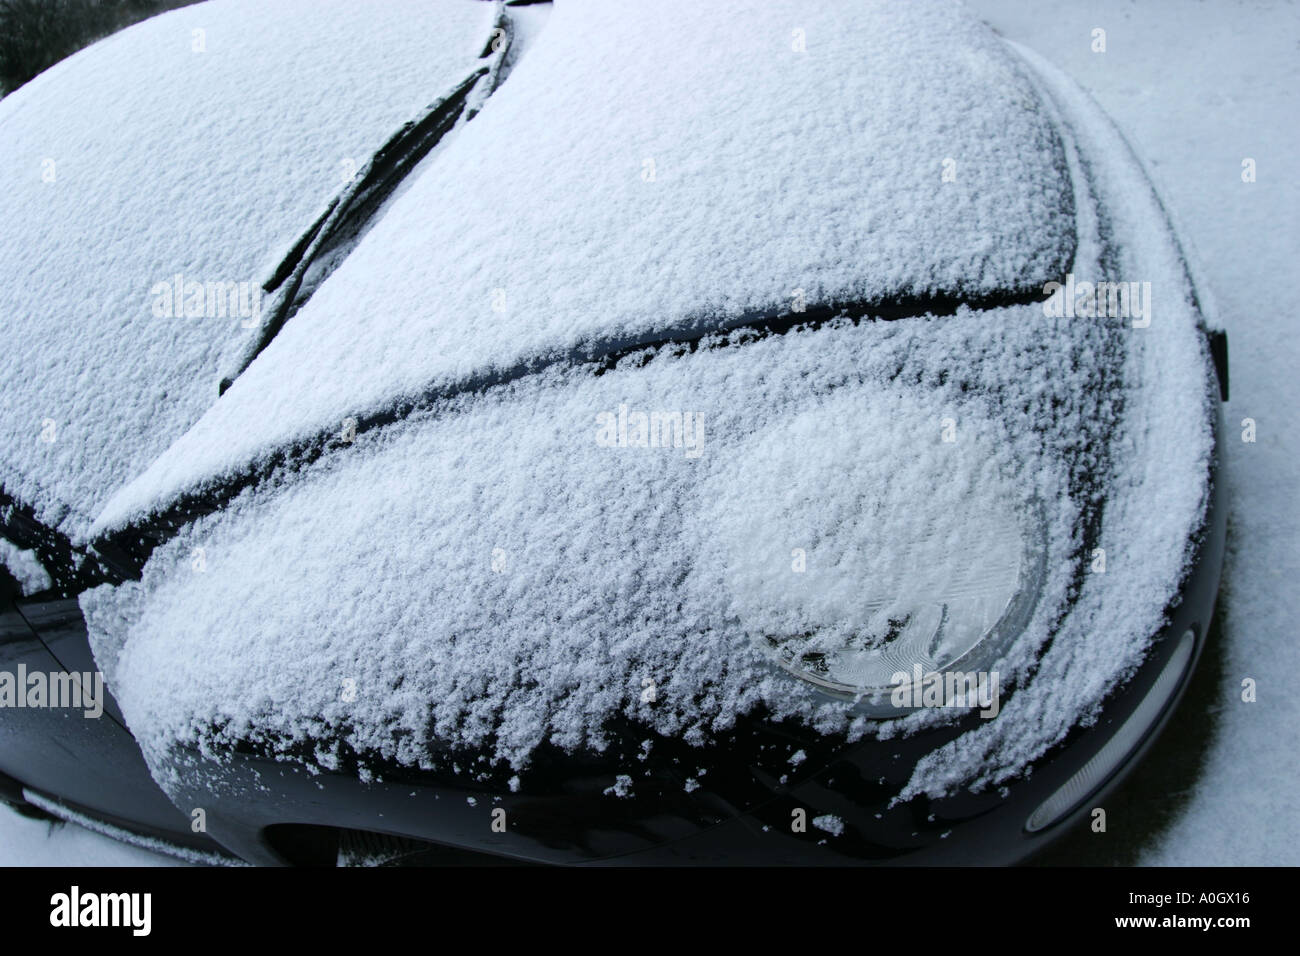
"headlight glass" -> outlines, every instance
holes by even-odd
[[[863,580],[864,606],[871,613],[862,626],[849,633],[837,632],[831,640],[814,633],[777,637],[765,634],[761,644],[782,668],[834,695],[859,699],[864,710],[882,717],[899,713],[893,693],[904,673],[915,685],[915,676],[951,672],[986,672],[995,667],[998,657],[1027,624],[1043,581],[1045,553],[1037,508],[1018,514],[1009,500],[986,502],[981,510],[952,516],[951,526],[916,542],[895,542],[898,561],[883,573]]]
[[[780,667],[828,694],[853,699],[871,715],[898,716],[900,676],[987,672],[1029,622],[1043,585],[1046,550],[1043,510],[1029,481],[1023,481],[992,417],[981,415],[978,403],[959,409],[936,408],[920,390],[870,392],[844,390],[756,440],[747,449],[718,495],[732,500],[717,528],[729,549],[727,575],[730,598],[746,634]]]

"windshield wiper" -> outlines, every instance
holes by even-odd
[[[480,58],[492,61],[472,72],[451,91],[427,107],[419,117],[404,124],[376,152],[342,192],[334,198],[290,250],[261,288],[273,297],[262,324],[236,359],[221,375],[217,394],[223,394],[354,248],[371,225],[377,211],[413,169],[462,120],[470,122],[502,80],[512,34],[510,20],[502,8]]]

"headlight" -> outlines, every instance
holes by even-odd
[[[979,514],[954,515],[951,526],[915,542],[897,542],[898,564],[861,583],[869,616],[858,629],[830,638],[813,633],[782,636],[763,635],[762,643],[782,668],[834,695],[861,699],[861,707],[875,715],[898,715],[892,691],[918,674],[990,672],[1007,645],[1024,629],[1035,606],[1043,575],[1044,553],[1035,514],[1017,515],[1006,501],[992,504]]]
[[[1011,473],[1011,462],[999,453],[996,428],[972,412],[946,414],[905,393],[865,397],[859,393],[835,397],[753,444],[732,479],[730,506],[720,529],[729,543],[728,583],[744,630],[781,668],[833,695],[855,699],[872,715],[898,715],[892,696],[901,675],[987,672],[1029,621],[1042,586],[1046,561],[1042,510]]]

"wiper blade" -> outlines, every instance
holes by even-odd
[[[346,247],[354,247],[370,226],[377,211],[413,169],[464,118],[465,123],[473,119],[503,79],[512,35],[510,19],[501,9],[480,58],[492,61],[472,72],[451,91],[428,106],[420,116],[404,124],[378,150],[298,240],[262,286],[264,293],[275,294],[261,326],[220,379],[218,393],[222,395],[347,256],[330,254]],[[304,285],[313,268],[312,281]]]

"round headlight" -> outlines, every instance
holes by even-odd
[[[855,700],[872,716],[899,715],[897,688],[906,681],[917,689],[904,707],[920,706],[919,676],[986,673],[1028,623],[1041,589],[1046,563],[1043,519],[1033,496],[1007,477],[1012,470],[990,422],[943,414],[906,393],[868,395],[845,389],[816,408],[756,437],[720,481],[719,492],[726,503],[713,527],[721,534],[731,607],[748,636],[780,667],[828,693]]]
[[[1008,501],[998,501],[980,510],[969,509],[948,528],[924,540],[895,542],[896,565],[862,581],[866,619],[847,633],[836,627],[833,637],[809,631],[798,635],[761,635],[760,644],[782,668],[834,695],[859,699],[865,711],[885,717],[899,713],[897,689],[912,685],[902,709],[920,706],[921,689],[931,675],[987,674],[1010,642],[1025,628],[1033,609],[1043,576],[1044,550],[1035,535]]]

